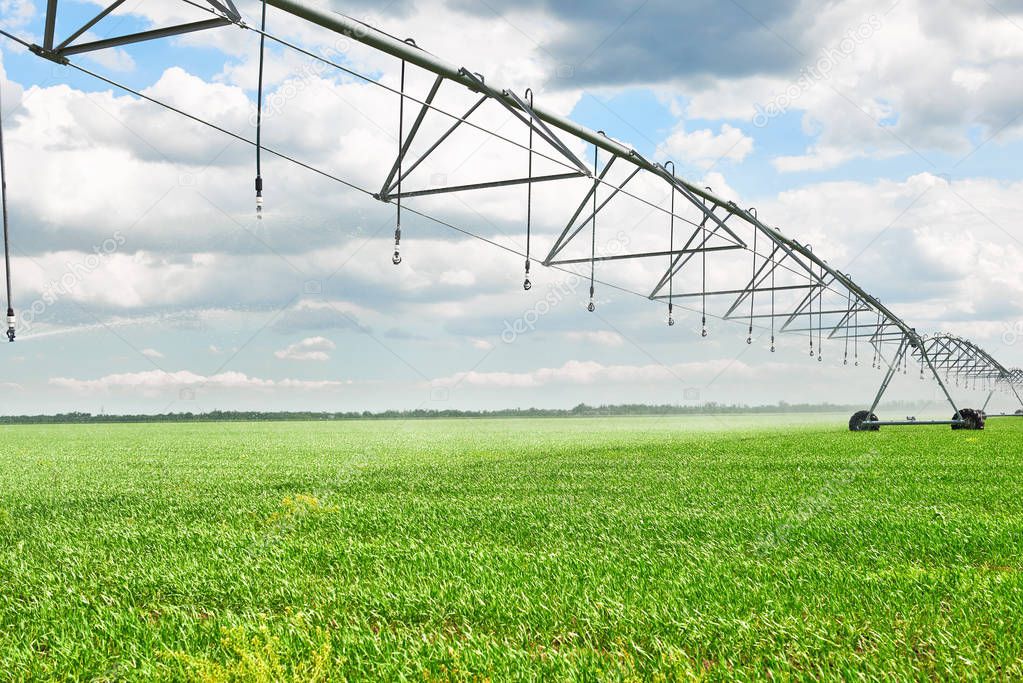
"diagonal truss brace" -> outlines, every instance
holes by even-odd
[[[402,171],[398,178],[393,178],[378,198],[389,198],[391,193],[417,168],[437,149],[463,124],[468,120],[471,115],[489,99],[485,94],[480,98],[441,135],[426,151],[422,153],[416,161]]]
[[[30,46],[33,52],[49,60],[63,63],[68,56],[153,40],[241,23],[241,16],[232,0],[204,0],[218,15],[214,18],[181,24],[107,38],[86,43],[74,44],[81,36],[123,4],[125,0],[114,0],[60,43],[54,47],[58,6],[58,0],[47,0],[43,44]]]

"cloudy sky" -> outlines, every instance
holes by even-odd
[[[318,409],[565,407],[583,402],[868,402],[881,378],[866,350],[859,368],[844,364],[842,343],[825,345],[822,363],[808,358],[803,337],[782,337],[772,355],[768,330],[758,327],[749,346],[744,321],[721,321],[718,301],[703,339],[699,311],[682,309],[669,329],[664,306],[646,299],[665,264],[638,262],[599,265],[595,313],[587,312],[589,275],[533,267],[533,290],[522,290],[526,211],[524,187],[408,200],[407,206],[466,232],[413,213],[403,218],[402,265],[392,266],[395,207],[269,154],[264,155],[265,219],[254,219],[254,149],[73,69],[46,62],[4,38],[0,43],[15,299],[21,318],[18,342],[3,345],[0,412],[153,412],[222,409]],[[627,143],[652,160],[673,160],[680,175],[750,207],[857,280],[922,332],[948,331],[972,338],[1009,366],[1023,365],[1023,235],[1017,205],[1023,189],[1023,89],[1023,1],[630,0],[615,2],[420,0],[334,2],[330,5],[521,94],[531,86],[537,103]],[[264,144],[373,193],[380,190],[397,147],[398,97],[398,60],[270,9],[269,31],[370,77],[364,81],[278,45],[268,45]],[[74,57],[74,63],[253,138],[258,35],[233,27]],[[490,102],[472,118],[505,140],[465,126],[407,178],[406,190],[525,176],[525,127]],[[666,189],[641,184],[602,213],[594,241],[602,255],[667,246]],[[129,0],[82,39],[97,39],[205,17],[178,0]],[[539,185],[534,193],[532,250],[542,258],[586,191],[585,180]],[[0,28],[42,43],[42,0],[0,0]],[[60,41],[103,6],[89,0],[61,0]],[[935,399],[937,388],[912,370],[894,385],[892,398]],[[471,92],[447,83],[436,99],[439,108],[460,114],[475,101]],[[451,124],[436,112],[426,118],[414,157]],[[722,261],[710,279],[741,288],[745,265]],[[432,77],[410,66],[407,91],[421,100]],[[585,231],[565,256],[584,256],[592,245]],[[258,23],[259,3],[240,2],[246,21]],[[965,404],[982,403],[983,392],[959,386]],[[591,160],[593,147],[572,143],[574,153]],[[565,170],[541,157],[538,173]]]

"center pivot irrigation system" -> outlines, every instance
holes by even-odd
[[[848,426],[854,431],[875,431],[886,425],[944,424],[956,429],[983,429],[987,406],[996,390],[1008,391],[1019,403],[1023,372],[1006,368],[976,344],[952,335],[923,336],[845,274],[814,253],[813,249],[761,221],[755,209],[745,209],[677,176],[673,162],[655,163],[628,146],[543,108],[530,89],[520,94],[493,84],[480,74],[447,63],[408,40],[400,40],[355,19],[294,0],[263,0],[259,27],[246,23],[231,0],[173,0],[209,15],[199,21],[80,43],[84,35],[125,2],[115,0],[59,43],[55,37],[59,0],[47,0],[43,43],[39,46],[0,30],[38,56],[74,69],[256,148],[256,216],[263,211],[262,151],[396,207],[393,264],[401,264],[402,215],[412,214],[517,254],[525,259],[523,289],[530,290],[532,262],[589,279],[589,310],[594,312],[597,283],[638,294],[667,306],[667,325],[675,325],[674,310],[683,309],[701,314],[702,337],[708,337],[707,316],[745,323],[748,344],[769,333],[772,354],[779,334],[803,335],[812,359],[822,362],[825,341],[842,350],[844,364],[858,366],[870,355],[872,368],[885,371],[881,385],[870,407],[853,415]],[[263,70],[266,40],[394,94],[398,108],[395,158],[378,191],[367,189],[262,144]],[[70,59],[79,54],[232,25],[259,35],[259,73],[254,140],[84,68]],[[426,189],[406,190],[412,173],[454,137],[466,129],[492,137],[513,148],[527,175],[455,185],[437,184]],[[409,205],[410,200],[443,195],[474,196],[493,191],[520,192],[525,202],[525,251],[489,240]],[[268,5],[400,60],[400,84],[397,89],[266,31]],[[880,420],[874,412],[897,373],[908,373],[911,362],[936,382],[951,406],[952,419],[937,422]],[[636,248],[629,253],[605,253],[597,248],[598,222],[626,200],[644,210]],[[533,223],[537,189],[556,186],[552,201],[564,205],[563,228],[540,258],[534,250]],[[642,293],[596,279],[596,270],[621,261],[653,268],[649,290]],[[952,385],[991,390],[982,409],[961,408],[951,394]],[[423,96],[407,92],[406,70],[411,64],[433,80]],[[455,114],[437,105],[438,95],[445,84],[471,105]],[[502,127],[480,121],[480,109],[501,111],[524,140],[516,140]],[[427,118],[445,125],[424,141]],[[9,339],[14,340],[15,318],[8,305]],[[6,189],[4,185],[4,234],[7,247]],[[668,196],[649,198],[651,186]],[[7,288],[10,305],[10,268],[8,259]],[[416,112],[409,126],[405,109]],[[0,172],[4,170],[0,130]]]

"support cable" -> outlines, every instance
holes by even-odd
[[[258,70],[257,97],[256,128],[256,174],[255,181],[256,203],[256,211],[257,219],[262,219],[263,203],[263,181],[261,173],[261,131],[263,103],[263,86],[267,7],[267,0],[262,0],[262,7]]]

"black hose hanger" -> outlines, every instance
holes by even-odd
[[[9,342],[14,342],[16,335],[15,327],[16,323],[16,318],[12,302],[12,291],[9,240],[9,222],[7,204],[6,177],[5,157],[4,152],[2,118],[0,118],[0,202],[2,208],[3,233],[5,266],[7,313],[7,335]],[[0,98],[0,114],[2,114],[2,98]]]
[[[256,130],[256,176],[255,181],[256,203],[256,211],[257,219],[262,219],[263,201],[263,180],[261,174],[261,130],[264,63],[267,2],[263,0],[262,9],[259,58],[258,67]]]
[[[528,165],[527,176],[528,180],[527,185],[527,207],[525,272],[523,286],[524,291],[529,291],[532,287],[532,283],[530,278],[531,256],[531,234],[532,212],[532,195],[534,131],[533,125],[530,124],[529,134]],[[534,105],[534,95],[532,89],[525,90],[525,96],[531,110]]]

